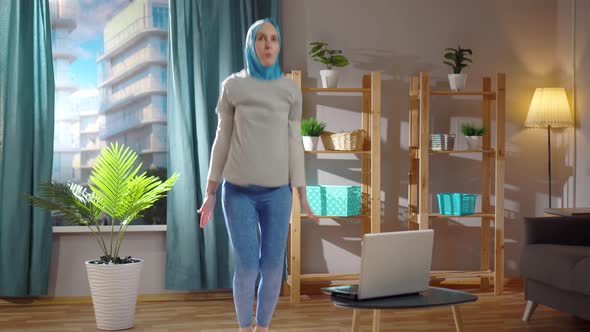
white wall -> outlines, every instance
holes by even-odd
[[[53,239],[52,258],[49,286],[49,296],[85,296],[90,294],[84,262],[88,260],[95,259],[100,256],[100,248],[91,233],[54,233]],[[155,294],[173,292],[165,289],[165,281],[166,235],[165,231],[151,231],[149,232],[127,232],[121,251],[121,256],[131,256],[145,259],[140,284],[140,294]]]
[[[382,227],[384,231],[406,229],[407,172],[408,75],[428,70],[437,88],[447,88],[446,75],[449,71],[442,63],[444,47],[462,46],[472,48],[474,64],[469,70],[468,89],[479,89],[483,75],[507,74],[506,135],[506,275],[518,275],[518,265],[523,234],[522,221],[525,216],[539,215],[547,205],[547,184],[546,165],[546,132],[542,130],[524,130],[523,125],[534,88],[542,86],[559,84],[561,75],[557,54],[557,2],[553,0],[491,1],[454,0],[441,1],[431,0],[409,1],[374,0],[370,1],[336,0],[312,1],[283,1],[283,70],[300,69],[304,71],[304,84],[315,85],[320,66],[307,56],[309,41],[322,40],[343,51],[352,64],[343,70],[341,86],[359,86],[362,73],[373,70],[382,70],[382,192],[383,206]],[[304,224],[302,272],[338,272],[358,270],[359,245],[358,240],[358,224],[328,222],[320,227]],[[455,220],[439,220],[435,221],[436,238],[433,269],[477,269],[479,264],[479,220]],[[465,157],[432,157],[431,189],[433,193],[444,190],[480,192],[479,162]],[[305,95],[304,116],[314,115],[328,122],[328,130],[342,130],[360,126],[360,97],[322,97]],[[480,106],[474,98],[438,98],[432,100],[433,130],[455,132],[463,120],[478,119]],[[308,181],[336,184],[359,180],[359,161],[330,162],[328,157],[309,156],[307,160]],[[554,185],[554,196],[562,196],[560,186]],[[563,177],[562,165],[556,162],[553,166]]]

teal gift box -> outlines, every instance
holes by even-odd
[[[313,212],[319,216],[353,216],[360,215],[361,209],[361,186],[355,186],[321,185],[311,185],[306,187],[306,192],[308,201]]]

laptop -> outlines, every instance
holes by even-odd
[[[429,285],[434,233],[433,229],[425,230],[375,233],[365,234],[362,241],[360,279],[358,285],[324,287],[323,292],[356,300],[374,299],[374,298],[413,294],[427,290]]]

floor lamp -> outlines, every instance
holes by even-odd
[[[551,208],[551,128],[562,128],[572,126],[572,119],[567,97],[566,93],[564,88],[537,88],[534,93],[529,109],[525,123],[525,127],[538,128],[547,128],[548,170],[549,208]]]

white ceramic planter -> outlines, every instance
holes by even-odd
[[[482,136],[465,136],[468,148],[468,149],[473,150],[481,150],[482,148]]]
[[[304,150],[308,151],[313,150],[317,150],[318,143],[319,141],[319,137],[317,136],[302,136]]]
[[[85,262],[93,303],[97,328],[101,330],[120,330],[132,328],[134,324],[141,269],[143,264],[143,260],[139,260],[139,262],[127,264],[93,264],[88,261]]]
[[[328,69],[324,70],[320,70],[320,73],[322,85],[323,88],[335,88],[337,87],[340,75],[339,71],[333,69],[327,70]]]
[[[466,85],[467,75],[468,74],[448,74],[448,77],[451,91],[455,91],[464,90]]]

